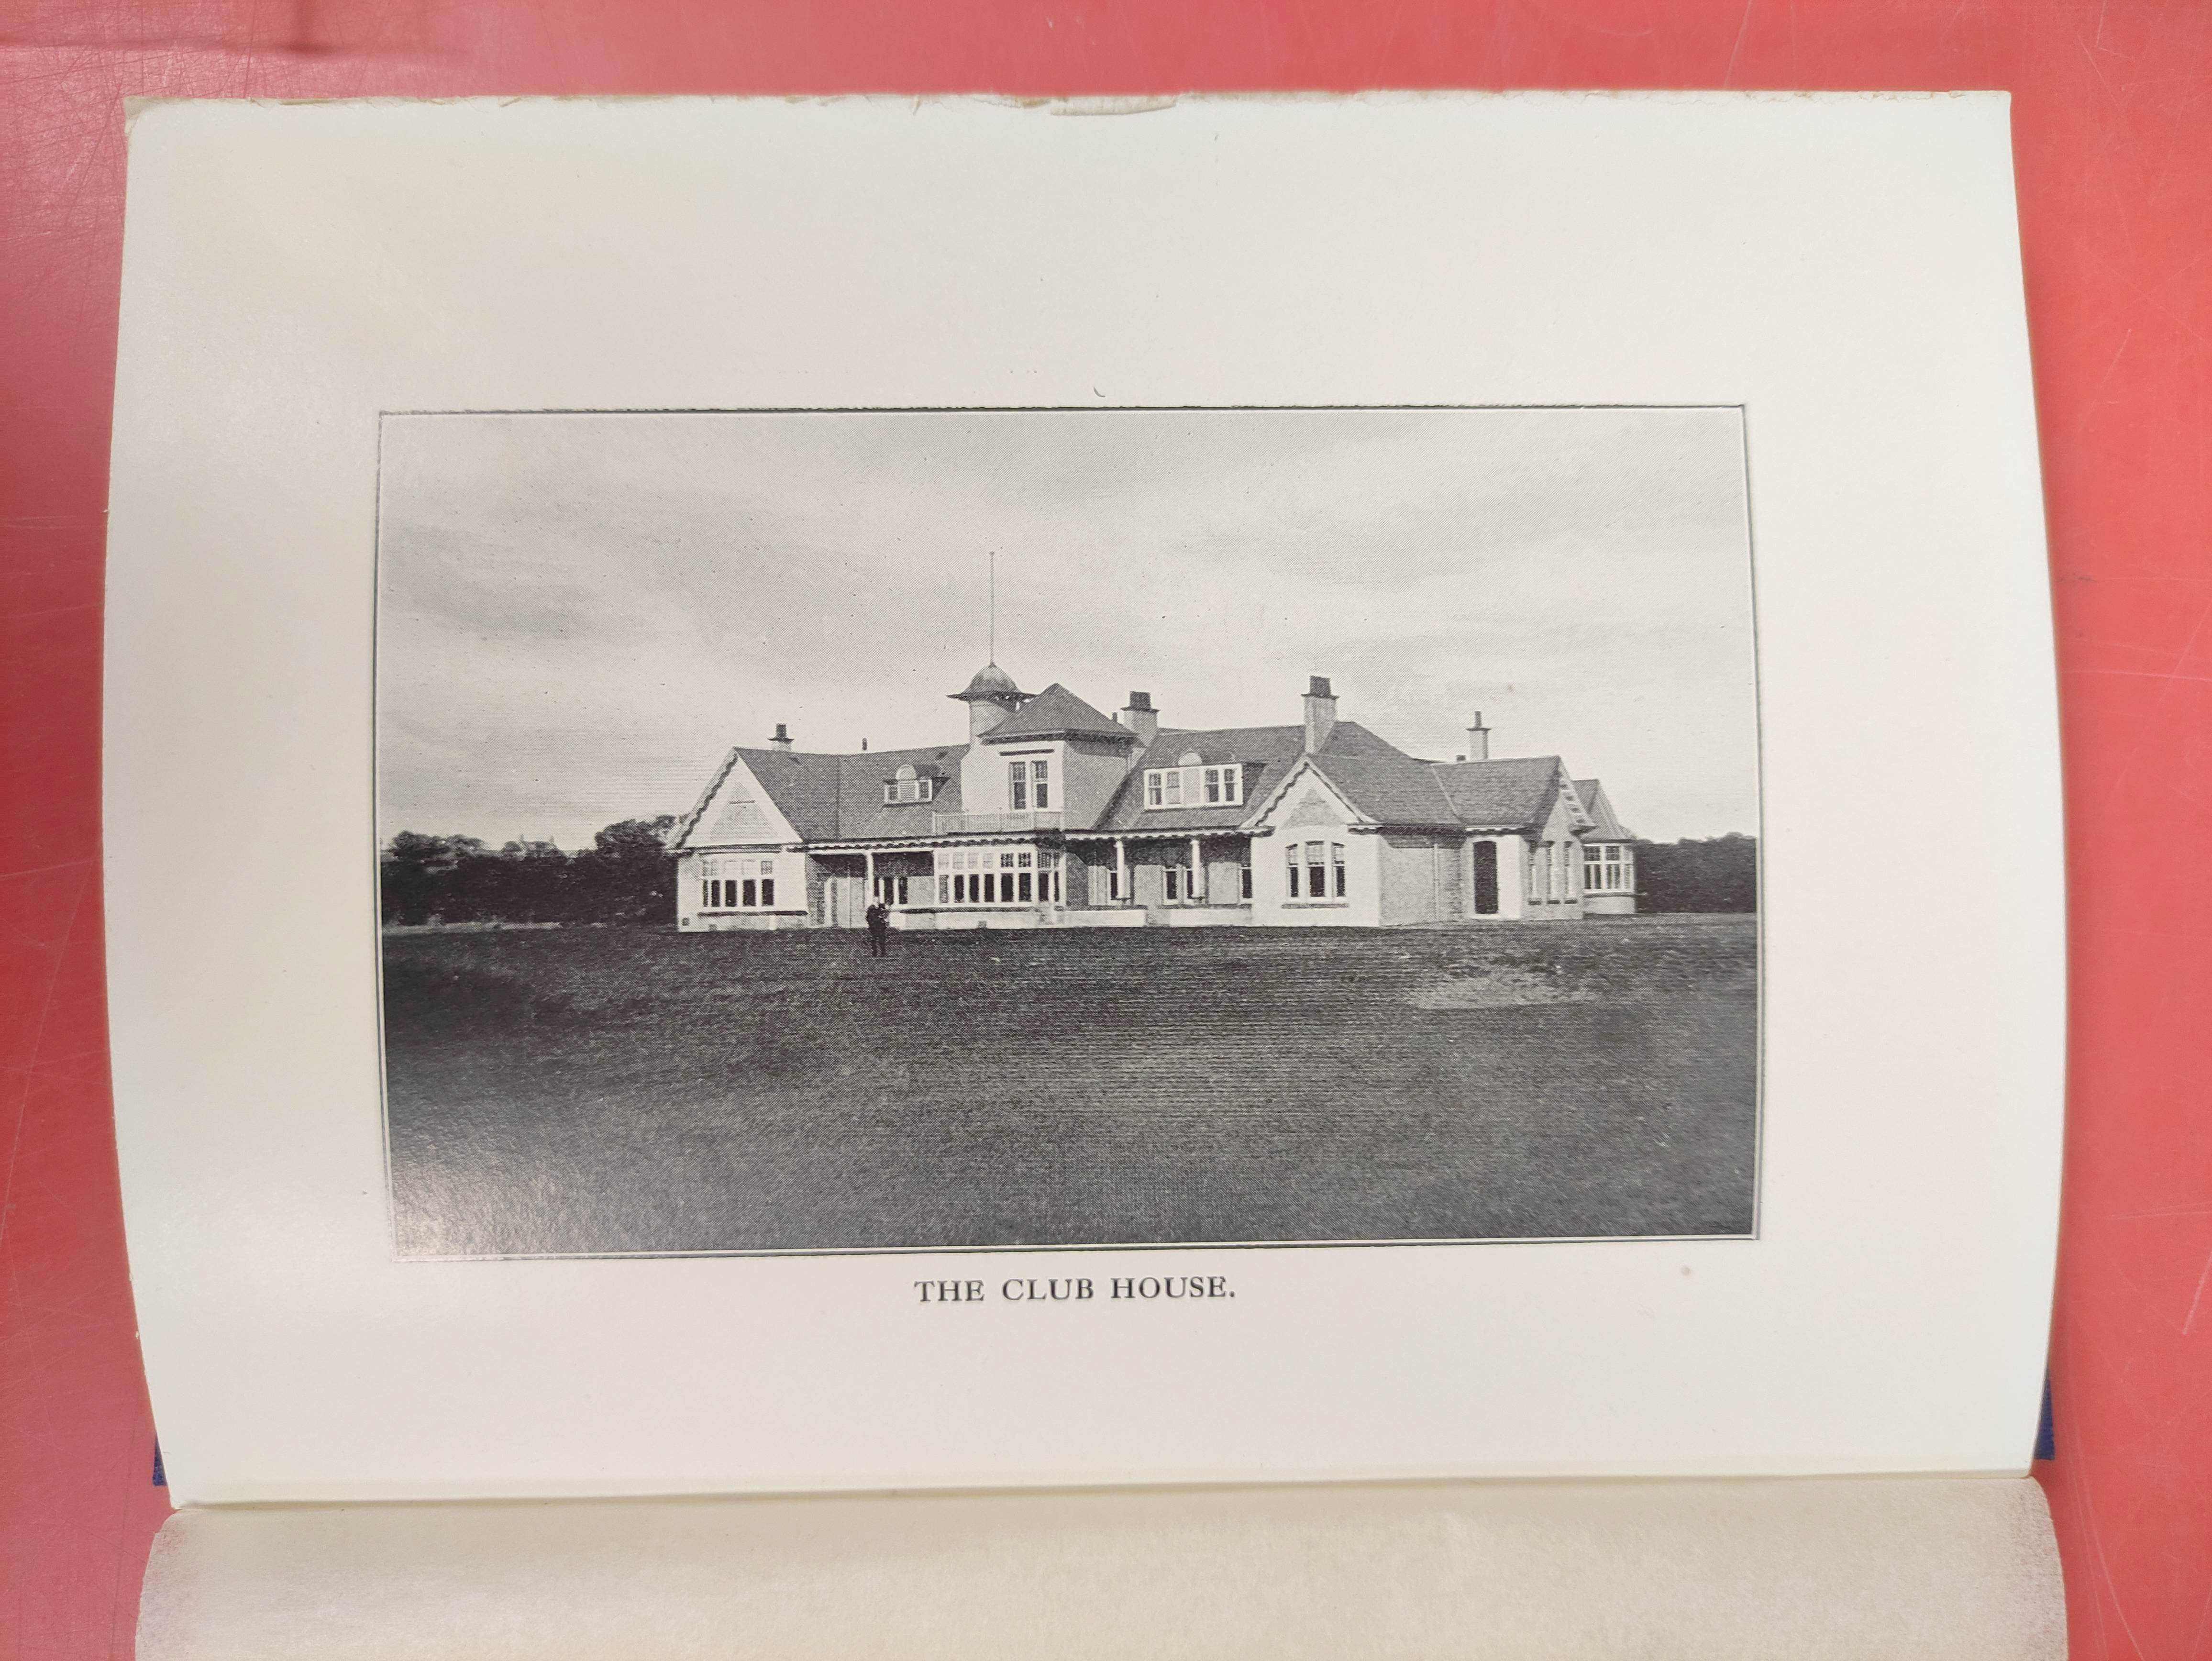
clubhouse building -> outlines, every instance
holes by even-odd
[[[1313,677],[1296,725],[1200,730],[1164,727],[1148,694],[1133,691],[1118,716],[1106,715],[1059,684],[1030,695],[994,663],[953,697],[970,712],[966,745],[834,755],[800,751],[781,724],[767,747],[732,749],[669,841],[678,858],[678,922],[686,930],[858,926],[878,898],[899,928],[1247,925],[1375,927],[1474,919],[1561,921],[1635,910],[1633,849],[1598,780],[1574,778],[1558,756],[1492,759],[1480,715],[1468,731],[1468,753],[1449,763],[1416,759],[1339,713],[1328,679]]]

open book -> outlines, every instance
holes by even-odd
[[[2047,1655],[2063,1641],[2047,1517],[2029,1480],[2055,1228],[2063,1014],[2056,727],[2033,414],[2002,95],[1197,99],[1140,106],[879,100],[149,105],[134,113],[111,532],[106,839],[118,1130],[148,1376],[178,1513],[155,1548],[141,1642],[147,1655],[1220,1654]]]

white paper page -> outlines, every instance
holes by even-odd
[[[133,126],[112,500],[108,689],[108,897],[117,1110],[131,1247],[149,1382],[177,1497],[184,1502],[1430,1475],[1729,1475],[2023,1469],[2041,1369],[2057,1198],[2062,1031],[2061,897],[2054,712],[2034,436],[2002,96],[1453,96],[1192,100],[1111,118],[984,101],[162,105]],[[668,419],[723,444],[700,468],[746,450],[708,412],[1191,410],[1185,449],[1073,439],[1043,417],[976,417],[971,503],[1023,500],[1024,443],[1127,480],[1212,457],[1203,494],[1130,568],[1210,574],[1233,508],[1334,476],[1293,446],[1257,453],[1242,490],[1226,411],[1431,410],[1376,449],[1374,478],[1410,478],[1445,411],[1673,411],[1686,446],[1678,473],[1737,445],[1746,628],[1756,586],[1757,1049],[1710,1214],[1671,1227],[1656,1153],[1622,1190],[1658,1198],[1531,1229],[1416,1206],[1302,1228],[1336,1199],[1342,1116],[1282,1190],[1316,1196],[1203,1246],[1138,1220],[1050,1250],[920,1250],[941,1199],[981,1204],[975,1164],[872,1168],[860,1222],[566,1237],[531,1256],[526,1229],[543,1137],[472,1144],[457,1205],[487,1250],[409,1232],[423,1120],[386,1122],[380,1074],[379,955],[571,951],[580,934],[379,939],[379,766],[388,799],[431,700],[394,712],[421,593],[393,589],[450,499],[465,577],[486,495],[439,495],[405,447],[434,420],[526,460],[497,481],[525,516],[620,459],[606,525],[617,575],[690,533],[651,518],[703,474],[652,472],[653,445],[571,452],[538,423]],[[1205,709],[1170,703],[1164,723],[1291,722],[1273,759],[1194,740],[1146,757],[1201,794],[1210,766],[1263,796],[1310,758],[1329,781],[1250,835],[1251,900],[1232,861],[1126,870],[1139,920],[1405,904],[1419,869],[1438,904],[1452,871],[1393,761],[1361,770],[1298,695],[1323,648],[1370,666],[1337,689],[1347,719],[1425,768],[1496,688],[1536,755],[1604,753],[1607,794],[1678,743],[1664,680],[1619,696],[1621,726],[1543,702],[1511,656],[1532,640],[1594,678],[1668,627],[1665,584],[1644,628],[1577,636],[1570,609],[1486,633],[1457,564],[1430,579],[1453,634],[1434,663],[1397,657],[1415,541],[1344,539],[1333,586],[1276,613],[1256,594],[1223,670],[1161,647],[1146,678],[1218,680]],[[576,775],[717,711],[710,751],[850,727],[875,706],[839,702],[902,653],[1065,674],[1044,648],[1142,658],[1186,605],[1181,583],[1119,593],[1069,564],[1098,521],[1079,500],[1002,554],[1002,628],[986,644],[978,545],[955,568],[943,502],[869,541],[876,588],[957,589],[972,632],[878,630],[813,648],[742,708],[695,676],[697,640],[735,660],[809,636],[805,605],[744,610],[747,574],[808,573],[846,557],[807,541],[825,504],[900,469],[954,477],[888,415],[847,447],[784,462],[793,520],[605,686],[580,685],[507,640],[468,661],[487,708],[542,696],[611,710]],[[1602,997],[1528,990],[1600,921],[1475,923],[1537,965],[1407,984],[1405,1025],[1609,1019]],[[919,679],[963,812],[1014,812],[997,749]],[[899,934],[885,973],[979,952],[977,1018],[1019,1027],[1000,937]],[[1417,1198],[1443,1147],[1472,1205],[1486,1167],[1440,1131],[1340,1163]],[[878,1146],[826,1132],[726,1186],[746,1202],[811,1190],[806,1173]],[[1522,590],[1572,596],[1615,523],[1601,514],[1513,568]],[[808,922],[879,874],[832,827],[805,840]],[[1586,905],[1595,806],[1529,832]],[[818,952],[830,935],[672,933],[641,949]],[[1302,935],[1395,986],[1389,928]],[[1020,569],[1087,596],[1022,645]],[[1042,1033],[1039,1073],[1082,1064],[1120,1078],[1124,1049]],[[692,901],[734,925],[767,908],[739,862]],[[1041,977],[1103,931],[1048,930],[1004,948]],[[492,1096],[538,1064],[530,1048],[456,1051]],[[630,602],[621,581],[590,586],[546,654]],[[1288,1134],[1262,1113],[1184,1144],[1203,1159]],[[1264,711],[1241,715],[1237,651],[1279,650]],[[679,979],[654,955],[626,995],[649,1024]],[[1587,1047],[1516,1051],[1531,1101]],[[489,745],[441,776],[482,781],[531,770]],[[1395,1112],[1419,1113],[1394,1050],[1371,1074]],[[1436,720],[1416,732],[1382,715],[1436,682]],[[1554,904],[1520,854],[1500,904]],[[1088,1279],[1091,1299],[1030,1303],[1006,1288]],[[1688,761],[1651,779],[1619,814],[1645,820]],[[1225,1295],[1115,1299],[1116,1277]],[[633,730],[611,713],[656,682],[664,703]],[[1453,850],[1505,809],[1460,805]],[[924,1301],[919,1283],[977,1283],[980,1300]]]

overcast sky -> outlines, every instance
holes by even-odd
[[[1494,730],[1493,755],[1563,754],[1577,776],[1599,776],[1627,824],[1657,839],[1757,830],[1754,681],[1741,434],[1735,411],[1565,410],[435,416],[386,418],[380,479],[380,796],[382,830],[550,838],[573,848],[615,819],[686,810],[730,745],[760,745],[782,721],[805,751],[964,743],[966,710],[948,699],[988,658],[986,553],[998,552],[998,661],[1030,691],[1058,680],[1110,714],[1133,688],[1149,691],[1169,727],[1294,723],[1309,673],[1333,677],[1341,713],[1417,756],[1451,759],[1478,709]]]

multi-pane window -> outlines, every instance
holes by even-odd
[[[1194,902],[1204,898],[1204,884],[1202,873],[1199,868],[1169,866],[1164,869],[1164,897],[1168,901]]]
[[[1286,891],[1288,897],[1312,900],[1340,899],[1349,896],[1344,844],[1311,841],[1287,843]],[[1245,894],[1249,897],[1249,867],[1246,868]]]
[[[1193,766],[1147,770],[1145,775],[1145,806],[1148,809],[1188,806],[1231,806],[1243,804],[1243,767],[1237,763],[1215,766]]]
[[[902,874],[882,873],[876,877],[874,884],[874,897],[886,905],[905,905],[908,904],[909,876]]]
[[[1015,760],[1009,764],[1009,800],[1012,809],[1018,811],[1050,809],[1052,794],[1048,761],[1040,759],[1032,761]]]
[[[1590,893],[1626,894],[1635,891],[1634,850],[1620,844],[1592,844],[1585,847],[1583,869],[1585,891]]]
[[[1239,870],[1239,885],[1240,897],[1248,901],[1254,897],[1253,870],[1248,850]]]
[[[702,861],[702,904],[705,910],[772,908],[775,902],[775,861],[770,857],[709,857]]]

